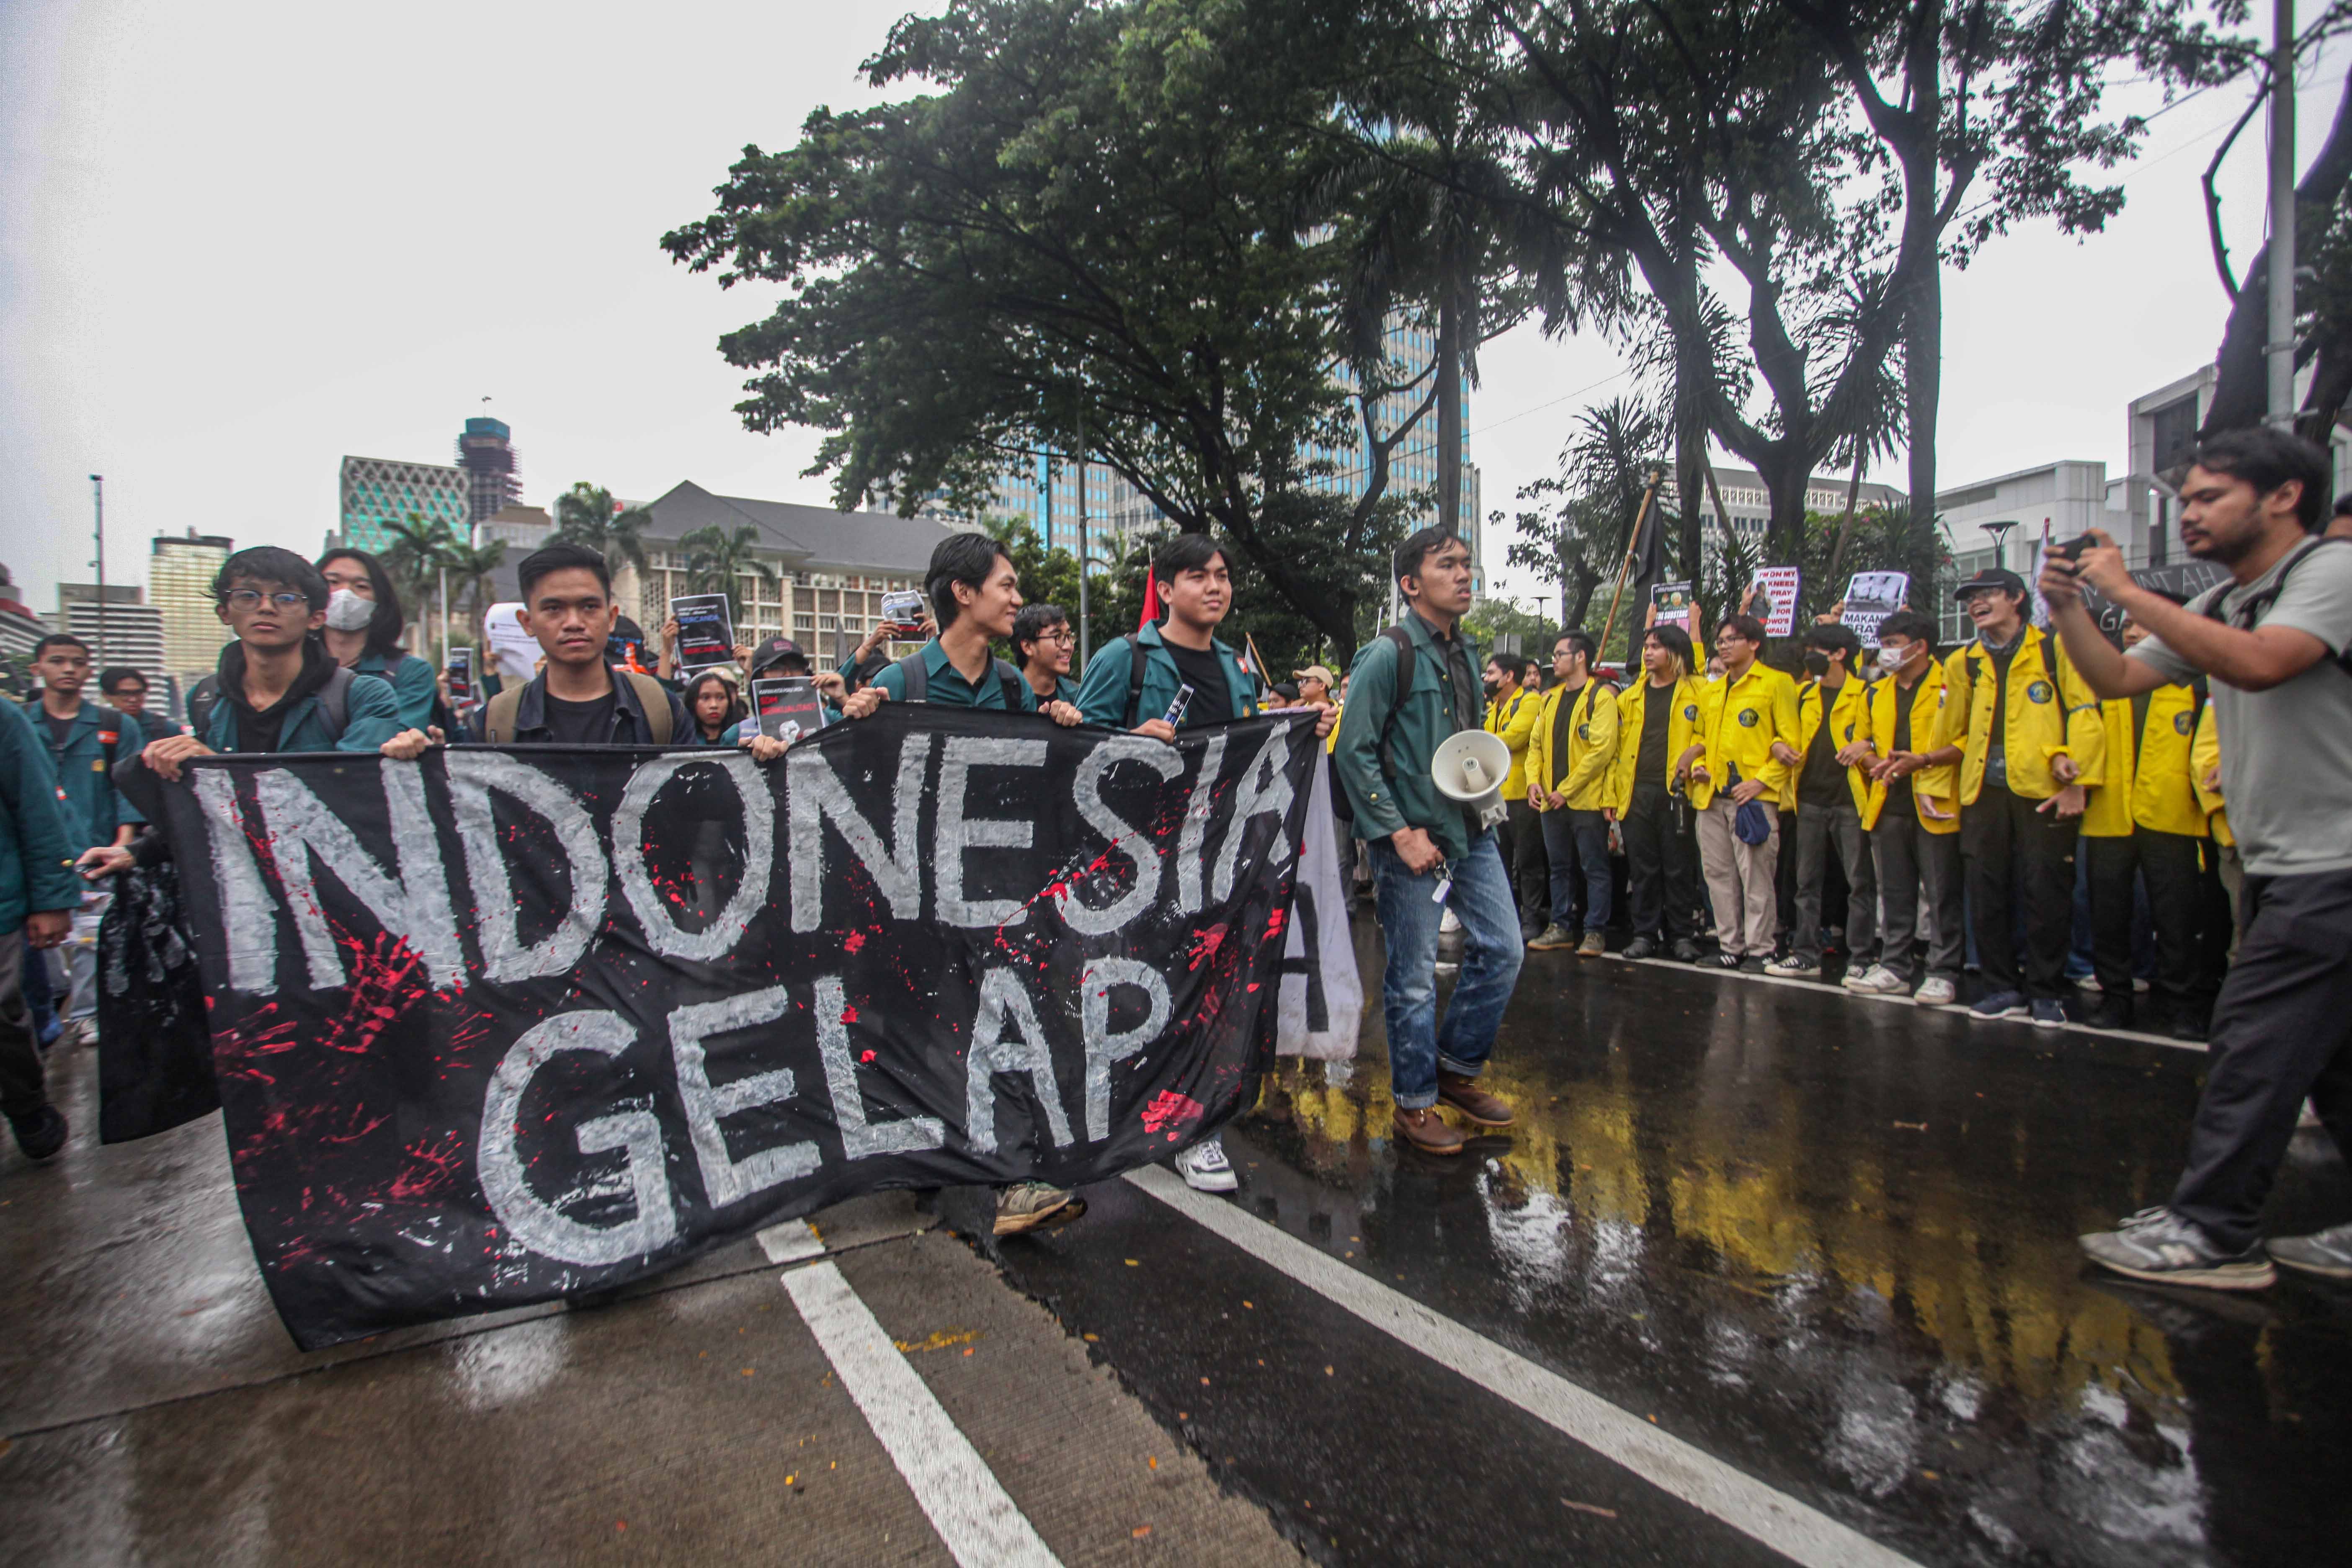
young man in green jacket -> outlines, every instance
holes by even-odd
[[[1516,901],[1494,831],[1437,789],[1431,773],[1434,752],[1451,734],[1481,728],[1484,710],[1477,649],[1457,623],[1471,603],[1470,552],[1458,536],[1432,526],[1409,536],[1396,551],[1392,567],[1408,611],[1401,625],[1358,651],[1332,758],[1370,852],[1387,955],[1383,992],[1397,1133],[1414,1146],[1435,1154],[1458,1154],[1466,1142],[1433,1109],[1442,1101],[1481,1128],[1510,1125],[1511,1107],[1477,1085],[1524,959]],[[1467,947],[1443,1028],[1437,1024],[1434,973],[1440,921],[1449,906],[1463,923]]]
[[[43,1070],[21,982],[26,962],[41,963],[38,953],[65,941],[83,891],[69,865],[80,844],[68,829],[50,759],[30,720],[16,703],[0,703],[0,1106],[23,1152],[36,1162],[51,1158],[64,1147],[68,1131],[65,1120],[47,1099]]]
[[[1181,689],[1192,688],[1180,722],[1185,725],[1221,723],[1253,716],[1258,711],[1256,681],[1242,668],[1236,652],[1213,636],[1233,604],[1229,565],[1222,547],[1208,534],[1182,533],[1169,542],[1155,553],[1151,569],[1168,605],[1166,619],[1108,645],[1088,662],[1077,702],[1087,722],[1172,741],[1174,729],[1164,719]],[[1137,679],[1137,659],[1142,660],[1140,680]]]

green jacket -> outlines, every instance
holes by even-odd
[[[116,710],[86,700],[81,703],[64,747],[56,746],[37,698],[26,706],[25,713],[48,754],[70,835],[76,839],[76,851],[114,842],[119,826],[142,823],[145,818],[116,792],[110,769],[112,761],[138,752],[145,743],[144,731]]]
[[[1449,859],[1466,858],[1475,825],[1461,806],[1441,795],[1430,774],[1437,745],[1459,731],[1481,727],[1481,712],[1456,713],[1454,689],[1445,667],[1445,651],[1419,616],[1408,614],[1402,624],[1415,651],[1412,676],[1401,700],[1398,694],[1398,649],[1384,635],[1358,651],[1350,668],[1349,694],[1335,737],[1332,761],[1339,784],[1349,796],[1358,833],[1370,842],[1409,826],[1423,828]],[[1474,676],[1483,665],[1475,640],[1458,627],[1456,632]],[[1383,726],[1389,727],[1387,755],[1381,755]]]
[[[47,747],[34,728],[34,721],[14,702],[0,701],[0,936],[20,931],[29,911],[78,910],[83,885],[69,867],[83,847],[69,833]]]
[[[1087,723],[1122,730],[1164,715],[1184,683],[1156,625],[1141,627],[1132,641],[1121,637],[1098,651],[1086,668],[1077,704]],[[1184,726],[1224,722],[1257,714],[1256,681],[1243,670],[1234,648],[1213,637],[1213,648],[1225,675],[1232,710],[1220,715],[1188,707]],[[1128,719],[1128,699],[1133,658],[1139,651],[1145,659],[1143,682],[1131,724]]]
[[[389,658],[380,653],[366,653],[352,667],[356,672],[376,674],[389,682],[393,689],[401,728],[424,730],[433,722],[433,709],[438,695],[435,668],[429,660],[415,655],[395,653]]]

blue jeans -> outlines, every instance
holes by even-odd
[[[1541,814],[1542,834],[1549,865],[1551,923],[1571,930],[1577,881],[1580,872],[1584,884],[1584,911],[1580,925],[1584,931],[1602,931],[1609,923],[1612,911],[1611,863],[1608,853],[1609,826],[1602,811],[1555,807]]]
[[[1419,1110],[1436,1103],[1438,1071],[1477,1077],[1488,1058],[1524,956],[1513,886],[1491,829],[1475,839],[1466,859],[1446,862],[1454,880],[1446,905],[1433,901],[1440,873],[1413,874],[1385,838],[1371,844],[1370,850],[1386,952],[1382,1002],[1391,1058],[1392,1100],[1399,1110]],[[1437,1023],[1434,971],[1442,915],[1450,907],[1463,925],[1466,952],[1442,1030]]]

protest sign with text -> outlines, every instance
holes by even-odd
[[[1296,867],[1320,749],[1306,719],[1287,714],[1183,732],[1176,744],[1000,715],[894,704],[869,720],[830,727],[765,766],[741,752],[457,748],[413,763],[334,754],[202,758],[164,804],[213,1026],[213,1058],[240,1205],[272,1300],[305,1349],[412,1323],[614,1287],[667,1268],[707,1247],[876,1187],[1095,1181],[1168,1154],[1235,1112],[1272,1059]]]

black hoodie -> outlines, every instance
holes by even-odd
[[[256,710],[248,703],[243,684],[247,659],[241,641],[230,643],[220,655],[217,672],[219,700],[230,704],[235,730],[235,751],[242,752],[277,752],[285,716],[300,704],[301,700],[324,687],[339,666],[325,651],[321,640],[313,634],[303,640],[304,668],[288,690],[267,710]]]

